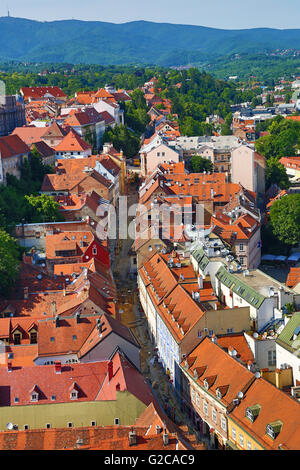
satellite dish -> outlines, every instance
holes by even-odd
[[[9,430],[13,430],[14,426],[13,423],[9,422],[8,424],[7,422],[6,428]]]
[[[258,334],[257,332],[254,332],[253,335],[254,338],[257,339],[259,335]]]
[[[239,399],[243,398],[244,395],[243,392],[239,391],[241,392],[238,392],[237,396]]]
[[[261,376],[260,372],[257,372],[253,375],[255,375],[255,379],[256,377],[257,379],[261,377]]]

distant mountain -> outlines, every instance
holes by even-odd
[[[47,22],[40,22],[20,18],[2,17],[0,21],[0,60],[13,60],[33,62],[41,62],[88,63],[108,65],[129,64],[152,64],[166,66],[193,64],[208,60],[225,54],[266,52],[278,49],[300,49],[300,29],[290,30],[281,30],[265,28],[242,30],[224,30],[198,26],[168,24],[138,21],[121,24],[88,21],[70,20]]]

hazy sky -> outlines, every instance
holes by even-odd
[[[104,21],[118,23],[143,19],[149,21],[199,25],[230,29],[235,29],[259,27],[290,28],[300,28],[300,0],[253,0],[249,1],[235,0],[152,0],[148,1],[138,0],[54,0],[48,2],[38,0],[0,0],[0,16],[6,16],[9,7],[11,16],[47,21],[75,18],[73,19]]]

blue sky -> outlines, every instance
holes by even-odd
[[[6,16],[8,7],[12,16],[28,18],[38,20],[47,21],[76,18],[74,19],[105,21],[117,23],[144,19],[150,21],[200,25],[228,29],[235,29],[259,27],[290,28],[300,28],[300,0],[253,0],[249,1],[233,0],[153,0],[147,1],[139,0],[53,0],[49,2],[38,0],[0,0],[0,16]]]

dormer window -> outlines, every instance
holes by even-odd
[[[253,423],[259,414],[260,412],[261,406],[258,404],[255,405],[250,407],[247,407],[246,410],[246,417]]]
[[[34,392],[31,394],[31,401],[33,402],[37,402],[38,400],[38,393]]]
[[[78,398],[78,392],[75,390],[73,390],[70,395],[70,398],[73,400],[77,400]]]
[[[222,399],[222,395],[219,389],[216,390],[216,395],[218,399]]]
[[[266,433],[270,438],[274,440],[280,432],[282,427],[282,422],[278,420],[276,422],[268,424],[266,428]]]
[[[77,384],[76,383],[72,383],[74,384],[69,388],[70,394],[70,399],[73,400],[77,400],[78,398],[80,389],[79,388]]]
[[[209,385],[207,380],[205,378],[204,381],[204,386],[207,391],[209,389]]]

